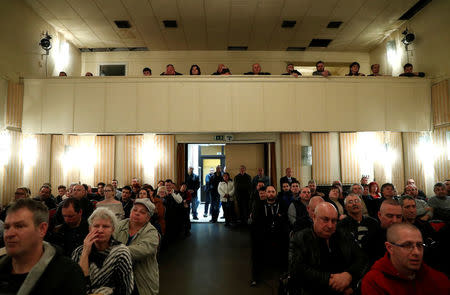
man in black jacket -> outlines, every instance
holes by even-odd
[[[243,164],[240,167],[240,173],[235,176],[234,181],[235,195],[238,203],[239,211],[239,217],[242,224],[246,224],[249,216],[249,205],[250,195],[252,191],[252,180],[250,175],[246,173],[246,168]]]
[[[288,183],[291,185],[294,182],[298,182],[296,178],[292,176],[292,169],[290,168],[286,168],[285,173],[286,171],[286,175],[280,178],[280,182],[281,186],[282,184],[287,182]]]
[[[333,205],[327,202],[322,202],[315,208],[313,223],[313,228],[308,228],[294,234],[290,240],[289,259],[289,271],[293,281],[297,289],[301,288],[304,294],[338,294],[351,293],[362,276],[367,264],[367,258],[355,242],[346,234],[340,231],[336,231],[336,224],[338,219],[338,215],[337,211]]]
[[[197,196],[197,192],[200,186],[200,180],[198,175],[194,174],[194,167],[190,166],[187,174],[185,180],[187,187],[188,192],[190,193],[192,198],[191,203],[191,207],[193,218],[194,220],[198,220],[198,215],[197,210],[199,203],[198,197]]]
[[[27,199],[21,199],[11,206],[6,217],[4,237],[7,255],[0,257],[0,294],[70,294],[77,295],[86,293],[84,277],[81,268],[74,262],[58,253],[54,247],[42,241],[48,228],[48,209],[42,203]]]

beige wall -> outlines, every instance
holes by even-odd
[[[198,64],[203,75],[208,75],[216,71],[218,63],[222,63],[228,66],[233,75],[238,75],[250,71],[252,63],[260,63],[263,71],[270,72],[274,75],[278,75],[284,72],[287,63],[292,62],[298,65],[313,64],[319,60],[336,63],[350,63],[357,60],[361,65],[361,72],[368,73],[370,68],[369,63],[369,54],[364,52],[330,52],[306,51],[302,52],[268,51],[235,52],[225,51],[149,51],[147,52],[119,52],[97,53],[82,53],[82,73],[89,71],[95,75],[99,74],[99,64],[112,63],[127,64],[127,76],[142,76],[142,69],[145,67],[151,67],[153,75],[158,75],[165,70],[165,66],[170,63],[174,65],[177,71],[184,74],[189,74],[189,69],[192,64]]]
[[[226,157],[225,161],[226,165],[226,170],[231,176],[233,178],[239,173],[241,165],[245,165],[247,169],[247,173],[253,178],[257,173],[257,168],[264,168],[264,144],[226,144],[225,149],[225,153]]]
[[[379,63],[384,74],[393,75],[397,75],[403,72],[403,66],[407,61],[405,48],[401,41],[403,35],[401,34],[406,27],[415,34],[416,39],[410,47],[409,57],[410,56],[409,62],[413,64],[415,71],[422,71],[438,80],[445,78],[450,76],[450,60],[449,56],[450,38],[449,30],[450,28],[450,19],[449,15],[450,7],[450,1],[446,0],[435,0],[430,3],[421,11],[402,27],[398,30],[394,32],[381,44],[376,48],[370,52],[370,64]],[[397,46],[397,50],[401,57],[394,67],[389,66],[386,55],[386,41],[395,40]]]
[[[0,130],[4,128],[5,127],[6,119],[6,108],[7,98],[8,84],[7,80],[4,79],[0,77]]]
[[[20,77],[45,77],[45,56],[41,56],[44,52],[39,45],[41,34],[47,31],[53,37],[52,42],[53,47],[50,51],[48,58],[48,76],[52,76],[62,71],[66,71],[68,75],[80,76],[81,70],[81,53],[69,41],[69,59],[66,66],[62,65],[63,57],[66,54],[58,53],[60,46],[65,40],[62,34],[57,33],[54,28],[39,16],[22,0],[16,0],[12,1],[1,1],[0,18],[0,26],[2,30],[0,46],[0,76],[8,80],[16,80]]]

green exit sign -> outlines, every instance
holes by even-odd
[[[224,141],[224,135],[216,135],[215,138],[216,141]]]

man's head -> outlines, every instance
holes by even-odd
[[[215,171],[215,170],[212,166],[209,171],[209,174],[213,174]]]
[[[329,195],[328,195],[331,200],[336,201],[339,199],[340,193],[340,188],[337,186],[332,186],[329,192]]]
[[[357,216],[362,215],[362,208],[361,199],[359,195],[354,193],[350,193],[345,199],[344,202],[345,208],[350,215],[354,215]]]
[[[391,262],[395,269],[403,276],[412,276],[421,268],[422,264],[424,247],[421,232],[413,225],[406,223],[399,223],[391,226],[387,231],[387,241],[385,244]]]
[[[27,198],[29,197],[29,193],[27,188],[23,187],[19,187],[21,188],[17,188],[15,192],[14,199],[16,201],[20,199]]]
[[[62,215],[64,219],[64,221],[69,227],[73,228],[77,227],[80,223],[82,218],[82,212],[81,205],[79,200],[75,198],[68,198],[62,202]]]
[[[273,201],[275,200],[277,196],[275,187],[271,185],[270,185],[266,187],[265,192],[266,196],[268,200],[269,201]]]
[[[299,194],[300,190],[300,185],[297,181],[293,181],[290,186],[290,189],[292,193],[296,196]],[[289,184],[288,185],[289,187]]]
[[[291,188],[288,182],[283,182],[282,185],[282,191],[284,192],[288,192]]]
[[[307,206],[307,211],[311,219],[314,219],[314,212],[317,205],[323,202],[324,202],[323,198],[319,196],[315,196],[311,198]]]
[[[115,189],[119,188],[118,187],[118,180],[117,179],[113,179],[111,182],[111,184],[114,188]]]
[[[286,171],[286,176],[289,177],[293,176],[292,175],[292,169],[290,168],[286,168],[285,173]]]
[[[194,167],[190,166],[188,169],[188,174],[191,175],[192,175],[194,171]]]
[[[58,195],[62,197],[63,196],[66,194],[67,190],[66,186],[62,185],[59,185],[58,188]]]
[[[365,196],[369,195],[369,186],[370,185],[366,184],[361,185],[363,186],[363,195]]]
[[[256,63],[252,65],[252,72],[255,74],[259,74],[261,71],[261,67],[259,63]]]
[[[450,197],[450,179],[447,179],[444,184],[445,184],[447,191],[447,195],[449,195]]]
[[[97,185],[97,193],[102,196],[104,196],[104,191],[105,183],[101,182],[100,181]]]
[[[309,180],[308,183],[308,187],[309,187],[312,194],[314,194],[316,191],[316,184],[315,180]]]
[[[362,176],[361,180],[360,181],[361,185],[362,185],[366,184],[367,186],[368,182],[368,177],[366,176]]]
[[[217,174],[221,173],[221,167],[222,166],[218,165],[216,167],[216,172]]]
[[[77,199],[80,200],[82,199],[80,198],[86,197],[87,192],[84,186],[82,185],[75,185],[72,190],[72,196]]]
[[[396,200],[392,199],[388,199],[384,201],[383,201],[381,205],[380,210],[378,213],[378,217],[380,221],[380,224],[381,228],[386,229],[393,224],[402,222],[402,209],[400,205]]]
[[[130,186],[124,186],[122,189],[122,193],[121,195],[122,201],[126,202],[130,199],[132,194],[132,190]]]
[[[289,63],[286,67],[286,71],[289,73],[293,72],[294,70],[294,65],[290,63],[290,65]]]
[[[258,190],[259,199],[262,201],[267,199],[266,191],[266,187],[264,186],[262,187]]]
[[[168,193],[171,193],[171,190],[174,189],[174,185],[172,180],[170,179],[166,179],[165,182],[165,186]]]
[[[323,72],[324,70],[324,62],[322,61],[318,61],[316,64],[316,70],[319,72]]]
[[[261,177],[264,175],[264,169],[262,168],[258,168],[257,171],[257,175]]]
[[[415,219],[417,215],[416,202],[414,198],[414,197],[407,195],[401,197],[399,202],[401,206],[402,210],[403,218],[406,222],[414,223]]]
[[[333,205],[328,202],[324,202],[317,205],[314,212],[313,227],[315,233],[319,238],[329,239],[336,229],[336,225],[338,220],[338,213],[336,209]]]
[[[50,198],[51,194],[51,188],[49,186],[45,185],[44,185],[40,188],[39,193],[39,195],[42,200]]]
[[[143,75],[146,76],[151,76],[152,74],[151,69],[147,67],[146,66],[143,70]]]
[[[375,75],[379,74],[380,66],[379,64],[373,64],[372,66],[371,64],[371,69],[373,74]]]
[[[362,196],[363,192],[363,186],[359,184],[356,183],[351,186],[351,192],[360,196]]]
[[[434,185],[434,192],[436,196],[437,197],[441,198],[445,198],[447,195],[447,190],[445,184],[441,182],[439,182]]]
[[[166,75],[175,75],[175,69],[173,65],[172,64],[168,64],[166,67]]]
[[[246,166],[245,165],[241,165],[239,170],[241,174],[244,174],[246,171]]]
[[[409,63],[408,63],[404,65],[404,72],[407,73],[412,73],[413,71],[413,65]]]
[[[43,239],[47,231],[49,214],[46,206],[40,202],[35,201],[31,199],[19,199],[8,209],[4,227],[4,239],[6,250],[8,255],[14,258],[31,254],[42,248]]]
[[[131,186],[135,186],[136,184],[139,185],[139,179],[138,179],[134,177],[133,179],[132,177]]]
[[[416,186],[412,184],[410,184],[405,187],[405,194],[409,196],[411,196],[415,198],[418,196],[418,190]]]
[[[395,188],[393,184],[391,183],[384,183],[381,187],[381,192],[382,196],[386,198],[387,199],[392,199],[395,195]]]
[[[310,187],[303,187],[300,192],[300,198],[303,202],[308,203],[310,200],[311,196],[311,192],[309,188]]]
[[[256,190],[259,190],[260,188],[265,186],[265,185],[264,181],[258,181],[256,186]]]

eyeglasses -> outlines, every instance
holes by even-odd
[[[361,200],[360,199],[357,199],[353,200],[348,200],[347,203],[350,204],[356,204],[361,203]]]
[[[402,244],[397,244],[392,242],[388,242],[392,245],[405,249],[409,251],[412,251],[416,246],[419,251],[423,251],[426,246],[426,244],[419,242],[415,243],[409,242]]]
[[[106,192],[113,192],[113,190],[103,190]]]

